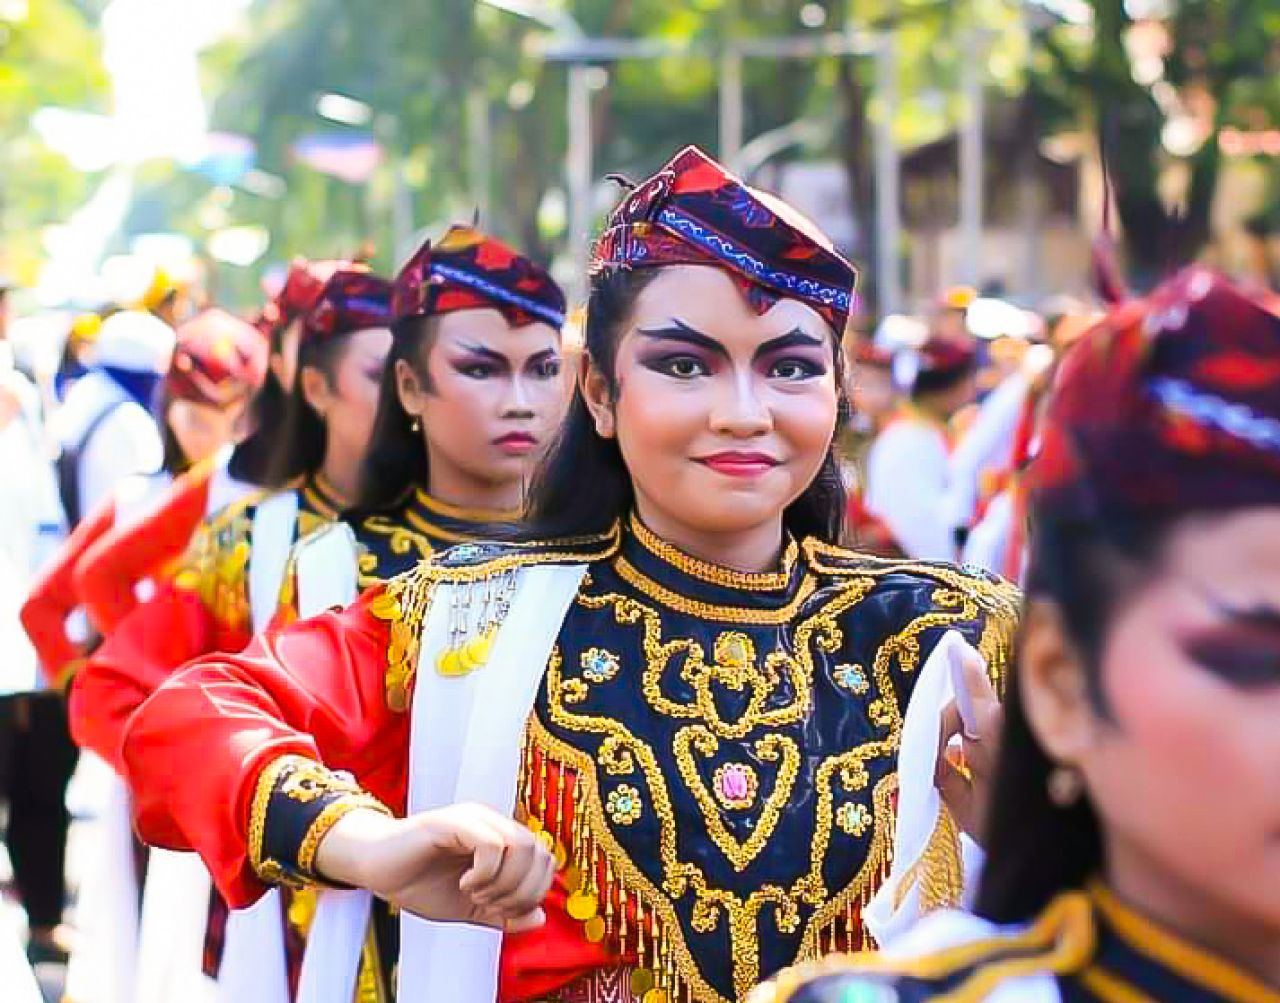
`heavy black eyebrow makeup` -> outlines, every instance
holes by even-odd
[[[463,351],[497,363],[506,364],[508,360],[506,356],[502,353],[478,344],[468,343],[461,343],[459,346]]]
[[[657,328],[638,328],[637,333],[649,339],[680,342],[709,351],[726,358],[729,352],[720,342],[698,331],[679,319],[673,318],[670,326]],[[819,347],[823,344],[822,339],[795,327],[792,331],[771,339],[758,347],[752,356],[757,359],[768,354],[794,347]]]

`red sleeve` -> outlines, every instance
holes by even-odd
[[[21,620],[36,652],[49,685],[62,689],[78,667],[84,653],[83,648],[67,635],[66,621],[81,603],[75,588],[75,575],[77,563],[94,543],[111,529],[114,522],[114,502],[109,498],[77,526],[36,580],[20,614]]]
[[[178,479],[156,508],[142,517],[114,527],[87,549],[75,569],[76,590],[95,628],[104,636],[109,635],[137,605],[135,587],[141,581],[158,578],[181,558],[206,512],[212,467],[206,465]]]
[[[251,639],[247,632],[219,625],[196,593],[171,583],[163,583],[153,598],[130,613],[84,664],[70,692],[69,713],[72,736],[78,745],[92,750],[123,774],[120,749],[124,728],[131,715],[178,667],[196,657],[217,650],[241,650]]]
[[[126,724],[122,750],[126,776],[135,795],[138,826],[144,839],[157,845],[199,851],[222,894],[235,909],[253,903],[265,889],[248,861],[251,810],[257,783],[267,765],[285,754],[301,755],[352,774],[363,787],[400,814],[404,810],[408,728],[406,716],[389,711],[384,688],[391,624],[374,616],[368,605],[382,590],[379,585],[346,611],[332,612],[260,635],[241,655],[210,655],[188,664],[156,690]]]

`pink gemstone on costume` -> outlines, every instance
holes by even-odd
[[[720,792],[723,798],[728,801],[740,801],[748,799],[751,793],[749,776],[742,766],[735,764],[730,764],[719,775]]]

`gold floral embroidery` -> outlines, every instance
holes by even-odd
[[[837,809],[836,816],[836,821],[842,831],[849,835],[860,837],[865,833],[872,821],[871,815],[864,804],[855,802],[846,802]]]
[[[795,932],[800,921],[797,905],[800,900],[819,906],[806,925],[797,958],[818,957],[818,936],[838,919],[852,914],[854,905],[863,905],[886,871],[892,840],[892,798],[897,778],[890,774],[878,784],[873,795],[875,827],[863,866],[847,887],[828,897],[821,872],[827,845],[813,850],[810,870],[787,890],[775,885],[763,885],[743,900],[727,890],[710,887],[698,865],[681,861],[676,850],[678,828],[664,779],[650,749],[642,743],[636,743],[637,758],[650,785],[651,801],[660,824],[660,854],[665,875],[661,886],[655,886],[633,863],[608,826],[591,757],[553,736],[534,718],[530,726],[530,741],[547,755],[576,771],[580,788],[573,801],[581,823],[610,866],[615,879],[634,895],[638,915],[653,915],[663,941],[645,946],[644,934],[638,930],[640,958],[651,958],[675,971],[691,998],[714,1003],[730,1003],[704,980],[683,935],[672,901],[692,892],[695,899],[695,930],[709,932],[717,928],[719,910],[727,912],[735,966],[735,997],[741,1000],[760,979],[758,916],[771,906],[779,930]],[[820,782],[828,784],[836,771],[836,765],[825,763]],[[830,793],[827,789],[826,833],[830,833]],[[817,814],[821,839],[824,814],[820,805]],[[555,654],[547,672],[558,671]],[[853,750],[867,759],[874,750]]]
[[[591,647],[581,655],[580,663],[583,670],[583,678],[589,682],[598,684],[608,682],[617,676],[620,666],[618,657],[613,653],[599,647]]]
[[[404,556],[415,552],[419,558],[429,557],[434,549],[430,541],[425,536],[386,516],[370,516],[362,521],[359,527],[360,535],[371,534],[388,538],[390,551],[395,555]],[[376,554],[366,550],[360,557],[360,571],[363,577],[376,577],[378,562]]]
[[[290,767],[287,774],[279,785],[280,794],[300,803],[309,804],[327,795],[337,793],[358,793],[361,789],[352,781],[330,771],[320,764],[304,758],[300,757]]]
[[[870,685],[865,669],[861,665],[843,664],[835,667],[832,673],[833,679],[839,687],[856,696],[863,696],[869,691]]]
[[[610,817],[615,824],[630,826],[642,816],[642,804],[639,790],[633,786],[622,784],[610,791],[608,795],[606,809]]]
[[[836,821],[835,801],[866,790],[870,782],[869,763],[895,755],[902,724],[893,665],[903,675],[918,671],[924,633],[975,619],[983,612],[1013,621],[1017,592],[1007,587],[976,588],[965,574],[931,566],[869,561],[857,572],[840,568],[833,593],[811,614],[793,621],[790,651],[773,651],[762,666],[755,664],[753,648],[732,637],[719,637],[717,662],[709,667],[700,645],[688,638],[665,639],[658,611],[626,595],[580,592],[577,602],[588,609],[611,609],[618,624],[638,626],[645,658],[641,687],[646,701],[658,714],[696,720],[721,738],[742,738],[754,727],[778,727],[804,719],[811,705],[815,652],[838,652],[844,643],[839,618],[873,589],[883,576],[899,570],[939,582],[931,598],[935,606],[883,641],[865,675],[879,702],[876,712],[884,730],[880,738],[822,761],[815,774],[815,828],[808,871],[786,888],[772,885],[758,888],[744,900],[708,885],[700,869],[677,855],[678,828],[655,752],[615,720],[572,713],[563,698],[559,651],[554,653],[548,671],[548,713],[556,727],[602,735],[596,762],[549,733],[535,720],[535,741],[549,755],[580,771],[585,791],[575,802],[595,844],[621,880],[647,902],[669,932],[662,949],[694,998],[721,999],[699,976],[669,901],[693,893],[692,927],[701,933],[715,929],[721,910],[727,915],[737,996],[741,998],[759,975],[758,916],[769,907],[779,931],[796,931],[802,904],[815,909],[803,930],[799,957],[814,956],[833,949],[835,924],[850,930],[872,890],[883,880],[892,839],[892,794],[897,780],[889,774],[863,797],[873,806],[867,856],[851,885],[833,893],[826,888],[823,870]],[[659,856],[663,868],[662,893],[650,899],[651,888],[607,830],[606,815],[595,791],[596,770],[609,775],[640,772],[659,826]],[[709,697],[712,684],[731,687],[735,679],[751,690],[746,711],[734,720],[725,721]],[[673,699],[664,694],[661,679],[671,671],[695,689],[694,699]],[[766,711],[756,691],[772,692],[780,678],[789,681],[790,702]],[[1006,649],[992,649],[992,672],[999,673]],[[1008,630],[987,628],[986,636],[1007,637]]]
[[[759,780],[756,771],[748,764],[735,762],[724,764],[717,769],[713,778],[713,789],[718,803],[727,810],[746,810],[753,806],[759,790]]]
[[[674,754],[681,777],[701,808],[709,836],[730,861],[736,871],[742,871],[755,859],[771,837],[783,810],[789,801],[799,769],[801,756],[794,739],[778,734],[768,734],[755,741],[753,748],[754,753],[761,762],[775,762],[779,764],[773,791],[767,796],[759,818],[745,842],[737,840],[721,819],[715,800],[705,787],[694,757],[694,751],[709,758],[719,750],[720,741],[710,730],[700,724],[680,729],[674,739]]]
[[[874,579],[856,579],[846,584],[814,615],[800,620],[793,633],[795,656],[777,650],[768,655],[763,666],[757,666],[754,645],[745,635],[734,631],[720,636],[716,644],[717,660],[708,666],[701,644],[683,637],[664,641],[659,612],[630,597],[616,593],[590,594],[582,590],[575,602],[589,609],[612,608],[615,621],[621,625],[641,625],[645,664],[641,686],[645,700],[656,712],[668,717],[701,721],[721,738],[741,739],[757,728],[779,728],[802,721],[811,707],[814,664],[810,645],[827,652],[838,650],[844,639],[836,618],[874,588]],[[682,655],[679,676],[694,688],[695,698],[691,703],[670,700],[662,691],[661,680],[670,663]],[[736,720],[724,721],[712,691],[717,684],[737,691],[750,690],[747,706]],[[793,697],[784,705],[767,709],[767,702],[785,678]],[[881,681],[883,692],[894,692],[886,661]]]

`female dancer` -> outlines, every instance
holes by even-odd
[[[528,472],[562,411],[558,343],[564,296],[545,272],[501,243],[469,228],[455,228],[438,245],[425,245],[403,270],[394,288],[398,316],[390,359],[383,367],[345,355],[351,373],[324,371],[341,357],[343,339],[319,337],[338,317],[338,333],[358,320],[342,321],[342,310],[371,295],[351,273],[340,273],[329,284],[348,287],[345,308],[328,292],[307,320],[299,359],[301,376],[284,429],[284,442],[292,444],[274,464],[277,482],[319,470],[314,480],[331,494],[355,495],[358,467],[371,424],[374,428],[369,483],[362,512],[349,518],[361,543],[360,572],[376,578],[402,571],[437,546],[448,546],[498,519],[511,518]],[[91,662],[73,700],[78,737],[115,755],[123,722],[177,664],[210,650],[239,650],[248,640],[252,607],[243,568],[263,561],[249,511],[231,510],[210,528],[201,560],[178,580],[195,586],[207,599],[197,603],[180,587],[131,616]],[[307,564],[301,559],[282,587],[261,590],[291,619]],[[351,382],[369,390],[375,368],[384,372],[377,420],[363,390],[359,412],[341,398]],[[356,577],[356,567],[321,569],[321,578]],[[284,572],[284,549],[272,547],[280,573]]]
[[[937,675],[934,649],[951,626],[975,641],[999,674],[1013,621],[1015,594],[1004,584],[948,567],[866,559],[834,545],[845,510],[832,444],[839,406],[838,339],[847,317],[855,273],[827,242],[776,200],[747,188],[693,148],[624,199],[596,250],[582,378],[565,425],[533,489],[528,545],[463,545],[369,592],[355,606],[269,633],[241,655],[196,660],[154,695],[128,723],[123,749],[148,839],[197,848],[232,903],[251,903],[270,882],[330,882],[366,888],[402,907],[399,989],[405,1000],[742,999],[760,976],[799,958],[864,943],[863,907],[885,879],[899,747],[912,688]],[[527,821],[559,866],[541,930],[511,935],[417,918],[474,919],[454,880],[416,880],[434,857],[424,817],[457,801],[477,801]],[[936,811],[935,849],[897,890],[912,903],[959,892],[958,837],[951,815]],[[945,774],[962,825],[976,826],[964,781]]]
[[[63,688],[83,660],[85,649],[68,635],[67,619],[82,603],[77,576],[87,554],[113,530],[132,523],[173,484],[174,477],[196,466],[204,479],[213,471],[215,454],[233,439],[248,403],[264,376],[267,358],[259,335],[251,326],[219,310],[210,309],[191,320],[178,330],[175,350],[161,393],[164,453],[163,467],[154,474],[129,478],[116,493],[81,522],[39,578],[25,604],[22,617],[50,683]],[[218,495],[232,496],[232,484],[219,482]]]
[[[406,263],[396,280],[393,306],[395,339],[384,375],[376,425],[364,467],[358,508],[347,516],[361,547],[361,578],[386,580],[432,552],[473,538],[496,525],[518,520],[528,481],[563,413],[565,402],[559,349],[565,304],[563,293],[547,272],[503,243],[469,226],[454,226],[437,242],[428,242]]]
[[[1280,659],[1277,655],[1280,588],[1280,312],[1196,267],[1169,281],[1142,303],[1122,306],[1068,354],[1044,423],[1042,451],[1028,472],[1034,534],[1026,616],[996,783],[987,864],[975,915],[946,912],[928,920],[888,957],[847,959],[781,977],[759,1000],[810,1003],[851,999],[1073,1001],[1280,1002],[1280,727]]]
[[[106,637],[138,605],[139,584],[176,567],[201,522],[253,489],[270,483],[271,451],[277,447],[295,377],[303,319],[318,301],[327,279],[336,271],[352,266],[338,261],[310,262],[300,259],[293,263],[278,296],[267,303],[254,325],[268,342],[267,372],[262,386],[249,406],[249,434],[233,448],[220,452],[214,462],[198,464],[177,478],[169,493],[142,517],[114,527],[86,551],[75,567],[75,588],[96,631]]]

